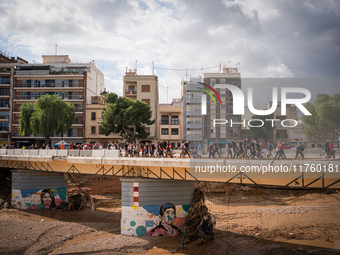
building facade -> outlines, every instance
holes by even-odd
[[[16,67],[14,77],[13,98],[12,107],[13,111],[12,118],[12,139],[19,147],[23,145],[37,144],[39,145],[44,141],[44,137],[36,137],[32,135],[28,137],[23,137],[19,135],[19,122],[20,106],[24,103],[28,102],[34,104],[38,98],[46,94],[53,95],[55,94],[59,96],[65,101],[70,103],[75,106],[75,111],[76,115],[75,120],[68,132],[61,134],[55,134],[51,138],[51,145],[58,142],[62,139],[69,143],[85,143],[86,103],[91,101],[91,97],[99,95],[104,89],[104,74],[95,66],[94,62],[84,63],[72,63],[67,55],[43,55],[43,64],[22,64]]]
[[[182,126],[183,120],[183,108],[182,104],[181,99],[173,99],[172,104],[158,104],[158,112],[157,116],[159,116],[158,120],[159,124],[158,132],[157,136],[160,141],[169,141],[173,149],[174,148],[178,148],[182,142],[183,136],[183,130]]]
[[[102,116],[103,108],[105,107],[105,103],[104,98],[107,93],[105,89],[99,96],[91,96],[91,102],[86,104],[86,116],[85,133],[86,143],[89,144],[98,144],[96,145],[102,144],[103,147],[107,147],[108,143],[116,142],[121,143],[123,142],[123,138],[117,134],[112,133],[108,136],[100,132],[100,127],[102,120]]]
[[[158,98],[158,77],[154,75],[137,75],[137,69],[130,69],[125,71],[125,75],[123,78],[123,96],[129,98],[133,100],[136,99],[144,102],[151,107],[152,115],[152,119],[156,120],[154,124],[146,127],[146,131],[151,135],[147,138],[150,140],[158,139],[158,121],[157,123],[158,118],[157,114]]]
[[[14,79],[14,75],[16,66],[23,64],[28,64],[27,61],[19,57],[15,58],[8,55],[4,52],[0,50],[0,144],[10,144],[12,140],[12,111],[13,113],[12,105],[13,95]]]
[[[216,73],[204,73],[202,77],[198,78],[193,78],[188,82],[182,82],[182,88],[184,120],[183,130],[184,138],[194,142],[200,142],[206,146],[213,141],[219,144],[223,148],[229,141],[241,138],[241,125],[231,127],[230,125],[216,125],[214,128],[213,121],[215,119],[227,119],[229,124],[231,119],[235,122],[241,122],[241,115],[233,115],[233,98],[231,93],[228,89],[222,88],[214,88],[220,84],[229,84],[241,88],[241,78],[237,68],[224,68],[220,72]],[[209,96],[205,97],[207,98],[206,110],[207,114],[202,115],[201,110],[202,105],[201,101],[202,95],[207,93],[202,90],[206,87],[200,83],[208,84],[216,90],[221,99],[222,105],[219,102],[216,95],[211,91],[214,100]]]

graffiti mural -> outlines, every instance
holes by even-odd
[[[61,202],[66,200],[67,192],[67,187],[56,187],[58,188],[50,189],[30,190],[12,189],[12,200],[11,202],[13,206],[19,209],[51,209],[59,206]]]
[[[134,204],[131,206],[122,206],[121,232],[122,234],[134,236],[175,236],[181,233],[181,230],[190,205],[175,205],[171,203],[166,203],[159,205],[153,204],[155,205],[138,206]]]
[[[174,205],[170,203],[167,203],[160,206],[159,213],[159,225],[154,228],[150,230],[146,233],[146,236],[175,236],[179,234],[180,234],[180,230],[177,226],[173,225],[174,221],[176,218],[176,210],[175,205]]]

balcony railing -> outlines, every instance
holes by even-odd
[[[129,94],[134,95],[132,94],[137,94],[137,90],[135,89],[127,89],[126,91],[125,89],[125,94]]]
[[[0,132],[3,131],[9,131],[9,127],[0,127]]]
[[[164,121],[160,120],[159,123],[161,125],[180,125],[180,120],[172,121]]]
[[[9,108],[10,106],[9,102],[8,104],[0,104],[0,108]]]
[[[38,95],[34,96],[30,95],[15,95],[14,98],[16,100],[35,100],[43,96],[44,95]],[[70,96],[66,95],[63,95],[61,96],[63,100],[81,100],[83,99],[83,95],[74,95]]]
[[[68,84],[59,84],[51,83],[37,84],[17,83],[13,85],[15,86],[13,87],[18,88],[76,88],[83,87],[82,85],[78,83],[76,87],[75,84],[72,84],[71,86]]]
[[[84,108],[82,107],[75,107],[75,112],[83,112],[84,110]],[[20,107],[14,107],[13,110],[13,112],[20,112]]]
[[[1,117],[0,115],[0,119],[9,119],[9,115],[2,115]]]

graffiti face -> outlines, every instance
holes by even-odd
[[[42,197],[42,203],[44,208],[50,208],[52,202],[52,198],[50,194],[48,193],[44,193]]]
[[[174,209],[172,208],[168,208],[170,209],[165,210],[163,215],[162,218],[162,222],[166,223],[167,224],[171,225],[176,217],[176,213]]]

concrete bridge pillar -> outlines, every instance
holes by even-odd
[[[11,177],[12,179],[11,170],[8,168],[1,168],[0,171],[0,208],[5,203],[7,203],[8,207],[11,203]]]
[[[12,206],[21,209],[51,209],[55,207],[59,206],[62,201],[66,201],[67,195],[67,179],[65,173],[47,172],[38,171],[18,170],[12,170],[12,198],[11,202]]]
[[[136,236],[173,236],[178,235],[181,231],[184,220],[190,205],[192,201],[195,187],[194,181],[184,181],[151,179],[133,178],[135,179],[122,178],[122,206],[121,229],[121,233],[125,235]]]

